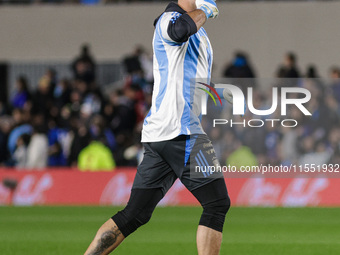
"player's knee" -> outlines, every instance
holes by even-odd
[[[135,231],[135,230],[149,221],[155,208],[157,204],[163,196],[162,189],[132,189],[131,195],[128,203],[126,207],[115,215],[112,218],[124,236],[126,237]]]
[[[123,210],[119,212],[111,218],[117,225],[124,236],[125,237],[126,237],[135,231],[140,227],[145,224],[149,221],[152,215],[153,210],[149,209],[140,210],[132,208],[128,206]]]
[[[136,217],[136,219],[139,223],[141,227],[143,225],[147,223],[148,223],[151,218],[152,214],[152,211],[150,210],[145,210],[141,211]]]
[[[226,215],[229,210],[231,204],[229,196],[227,195],[224,199],[220,199],[207,204],[203,205],[203,211],[200,222],[200,225],[203,225],[213,229],[217,231],[222,232],[225,220]]]
[[[225,215],[226,215],[229,210],[231,205],[231,201],[228,195],[227,194],[226,198],[221,201],[218,206],[218,211],[219,211]]]
[[[227,195],[225,198],[217,200],[208,204],[204,205],[203,206],[203,212],[210,214],[210,213],[215,214],[226,215],[229,210],[231,204],[229,196]]]

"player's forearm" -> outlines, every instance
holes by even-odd
[[[203,10],[197,9],[196,10],[189,12],[188,13],[188,14],[195,23],[197,28],[197,31],[203,26],[206,21],[207,20],[206,15]]]

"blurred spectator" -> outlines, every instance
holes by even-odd
[[[7,106],[4,102],[0,100],[0,116],[4,115],[8,113],[8,107]]]
[[[45,75],[39,80],[39,82],[38,87],[36,91],[33,96],[33,108],[32,110],[34,114],[38,113],[42,113],[46,117],[48,116],[51,108],[52,108],[53,104],[53,99],[51,91],[52,91],[52,83],[49,76]]]
[[[85,126],[80,126],[79,124],[79,127],[75,127],[75,129],[73,132],[73,137],[74,137],[71,143],[70,153],[69,156],[68,161],[68,165],[73,166],[77,166],[78,157],[81,150],[86,147],[89,143],[91,138],[90,134],[88,130]]]
[[[49,130],[47,136],[48,137],[49,149],[48,166],[67,166],[67,159],[69,151],[71,144],[71,140],[70,133],[67,129],[62,127],[58,127],[55,122],[56,121],[50,120],[49,123]]]
[[[249,62],[247,54],[244,52],[239,51],[237,52],[236,52],[232,61],[226,67],[223,72],[223,76],[225,77],[232,78],[255,78],[255,74]]]
[[[305,77],[308,78],[312,78],[317,79],[315,78],[320,78],[319,73],[318,75],[318,71],[315,65],[309,65],[307,68],[307,69]]]
[[[62,79],[55,87],[53,94],[54,100],[57,106],[60,107],[70,102],[70,96],[71,90],[69,82],[67,79]]]
[[[271,123],[267,121],[266,126],[266,134],[265,139],[266,155],[267,163],[269,163],[272,165],[277,165],[279,162],[278,147],[281,141],[281,133],[280,133],[278,128],[277,127],[273,127]]]
[[[123,133],[131,133],[135,127],[137,118],[135,110],[136,96],[136,92],[137,88],[133,87],[129,87],[122,91],[118,91],[114,92],[118,97],[116,102],[116,113],[113,118],[111,124],[114,132],[118,134]]]
[[[338,126],[336,126],[331,129],[327,135],[327,140],[328,144],[327,145],[329,149],[335,152],[339,152],[340,148],[340,127]]]
[[[132,54],[125,57],[123,61],[123,65],[125,70],[126,75],[125,80],[125,86],[123,87],[127,87],[136,86],[144,92],[140,94],[152,94],[153,78],[153,67],[152,56],[149,55],[143,47],[138,45],[134,50]]]
[[[13,155],[14,166],[17,168],[25,168],[27,167],[28,157],[28,152],[27,148],[30,142],[31,136],[28,134],[22,134],[17,140],[17,146]]]
[[[334,165],[335,164],[339,164],[340,160],[340,145],[334,152],[329,163]]]
[[[112,152],[113,151],[115,150],[117,145],[116,142],[115,136],[111,130],[112,129],[107,128],[106,125],[104,118],[100,115],[98,114],[93,116],[90,123],[90,133],[93,139],[100,141],[106,146],[110,148]]]
[[[256,157],[252,152],[250,148],[245,146],[241,146],[238,148],[233,152],[231,154],[228,158],[226,162],[227,165],[234,166],[239,170],[241,167],[250,166],[257,166],[258,164],[257,158]]]
[[[82,118],[87,119],[92,115],[100,113],[102,106],[102,101],[103,101],[100,93],[97,93],[97,91],[93,91],[95,92],[90,92],[86,94],[80,107],[80,113]]]
[[[331,92],[337,101],[340,102],[340,68],[336,67],[333,67],[331,70],[330,74],[331,78],[331,85],[330,83]]]
[[[81,47],[81,51],[79,56],[75,58],[75,59],[71,65],[75,80],[79,80],[83,81],[87,84],[89,84],[95,81],[96,64],[95,63],[94,59],[91,55],[89,45],[85,44]]]
[[[25,105],[31,98],[30,92],[29,92],[27,79],[23,76],[21,76],[17,78],[16,85],[16,89],[13,96],[11,100],[12,107],[17,108],[23,108]]]
[[[317,67],[314,65],[308,65],[307,68],[305,76],[308,79],[303,79],[303,81],[305,84],[307,80],[309,83],[313,83],[314,87],[318,90],[316,96],[320,97],[319,100],[323,101],[326,91],[324,85],[325,87],[325,85],[319,75]],[[307,86],[303,86],[301,87],[305,87]],[[307,89],[309,89],[308,87]]]
[[[267,130],[264,128],[253,128],[251,129],[247,129],[242,135],[242,143],[250,148],[255,155],[259,155],[264,154],[267,152],[267,139],[266,141]]]
[[[47,167],[48,159],[48,139],[46,135],[45,119],[42,114],[37,114],[39,115],[34,116],[32,123],[33,123],[33,132],[29,143],[27,149],[27,163],[26,167],[29,169],[42,169]]]
[[[56,71],[52,68],[48,68],[46,71],[44,76],[48,79],[49,82],[50,94],[53,95],[53,92],[55,87],[57,83],[57,75]]]
[[[9,116],[1,116],[0,119],[0,165],[6,164],[10,157],[10,154],[7,146],[8,142],[9,135],[13,125],[14,125],[13,119]]]
[[[289,52],[285,55],[283,63],[279,68],[277,72],[277,77],[280,78],[298,78],[300,77],[300,73],[298,68],[297,65],[297,58],[296,54],[292,52]]]
[[[112,171],[115,167],[115,162],[113,158],[113,156],[109,148],[106,147],[103,143],[96,141],[92,141],[91,143],[80,152],[78,160],[78,168],[82,171]]]
[[[255,78],[255,74],[248,58],[247,53],[239,51],[235,53],[235,54],[232,61],[226,67],[223,72],[223,77],[229,78],[232,79],[227,82],[233,84],[234,84],[241,88],[246,95],[247,91],[247,87],[251,87],[255,88],[256,86],[255,80],[252,78]]]
[[[139,50],[138,56],[139,54],[139,60],[144,77],[147,83],[152,83],[153,81],[153,62],[152,55],[148,54],[146,50],[141,46],[139,46]]]
[[[130,75],[138,75],[142,77],[143,75],[143,71],[140,59],[140,55],[141,56],[143,52],[143,48],[139,46],[137,46],[132,54],[125,57],[123,61],[124,67],[125,67],[125,71]]]
[[[298,134],[296,129],[281,128],[281,132],[282,136],[281,143],[279,149],[281,163],[285,165],[294,164],[292,163],[296,162],[298,156],[297,145]]]
[[[31,125],[29,124],[24,123],[23,118],[23,114],[24,114],[23,110],[19,109],[15,109],[13,110],[13,114],[14,124],[15,126],[10,133],[8,139],[8,149],[11,155],[14,153],[16,146],[18,138],[24,134],[31,134],[33,130]]]
[[[298,162],[300,165],[309,164],[322,165],[328,163],[330,159],[332,154],[328,151],[327,152],[325,144],[321,141],[317,142],[316,143],[312,137],[305,137],[303,141],[303,149],[304,153],[301,156]]]

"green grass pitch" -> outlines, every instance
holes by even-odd
[[[320,254],[325,255],[340,254],[340,208],[235,208],[230,209],[224,231],[221,254],[245,255],[252,254],[270,255],[293,254],[301,255]],[[114,207],[0,207],[0,255],[38,255],[42,254],[53,255],[83,254],[99,226],[120,208]],[[115,254],[160,254],[164,255],[183,254],[197,254],[195,246],[195,233],[200,215],[202,209],[195,207],[159,207],[154,213],[153,217],[149,223],[127,238],[117,250]]]

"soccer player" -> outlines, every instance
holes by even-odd
[[[217,173],[204,173],[198,178],[190,177],[190,170],[195,164],[199,166],[218,166],[218,162],[210,140],[204,132],[200,123],[200,98],[195,93],[196,85],[192,86],[191,79],[201,79],[210,80],[212,61],[212,49],[206,33],[202,26],[208,18],[215,18],[218,14],[216,3],[212,0],[178,0],[178,4],[171,2],[160,16],[154,22],[155,29],[153,38],[154,64],[154,88],[151,109],[145,119],[142,132],[142,141],[145,151],[142,163],[138,166],[130,197],[126,207],[115,215],[101,226],[85,254],[108,254],[112,251],[127,237],[142,225],[148,222],[157,204],[161,200],[178,177],[185,186],[197,199],[203,208],[203,212],[200,219],[196,238],[198,255],[215,255],[219,254],[222,238],[222,232],[225,218],[230,206],[230,201],[224,179]]]

